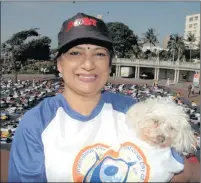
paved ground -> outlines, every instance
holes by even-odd
[[[4,149],[7,149],[5,150],[1,150],[1,172],[0,176],[1,174],[0,180],[1,178],[1,182],[6,182],[7,180],[8,161],[9,155],[9,145],[3,145]],[[132,79],[116,78],[110,78],[109,81],[113,83],[117,83],[134,84],[145,84],[152,85],[153,81],[154,80],[138,80],[131,78]],[[187,99],[188,91],[188,85],[191,83],[179,83],[175,85],[170,85],[170,89],[175,92],[180,92],[182,96],[182,99]],[[54,78],[54,75],[20,75],[19,74],[18,79],[28,80],[33,80],[34,77],[37,81],[39,79],[41,80],[46,79],[50,79]],[[200,95],[196,94],[189,98],[189,100],[194,100],[197,104],[201,104],[200,97]],[[165,85],[166,81],[159,81],[159,85]],[[6,78],[11,77],[10,75],[5,75],[2,77]]]
[[[0,176],[1,181],[0,179],[0,181],[3,182],[7,182],[8,172],[8,165],[9,155],[9,151],[3,150],[1,150],[1,155],[0,153],[1,159],[1,168],[0,172],[1,170]]]

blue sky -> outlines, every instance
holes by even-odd
[[[200,13],[200,2],[74,2],[76,3],[68,2],[2,2],[1,9],[1,42],[3,42],[12,36],[13,33],[30,28],[40,28],[38,33],[50,37],[52,40],[51,46],[53,48],[57,47],[57,35],[62,25],[63,21],[80,12],[81,12],[95,16],[98,14],[103,14],[104,21],[109,22],[117,21],[122,22],[129,26],[135,33],[142,37],[142,33],[146,32],[148,28],[155,28],[157,33],[159,34],[158,38],[161,46],[164,37],[173,33],[178,33],[183,36],[184,32],[185,19],[186,15]]]

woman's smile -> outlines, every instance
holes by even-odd
[[[76,74],[77,78],[82,82],[89,83],[95,82],[97,79],[98,75],[94,74]]]

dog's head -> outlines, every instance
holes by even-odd
[[[159,99],[148,99],[143,102],[140,102],[132,106],[128,111],[126,115],[128,123],[135,131],[138,137],[153,146],[158,148],[165,147],[170,147],[174,148],[177,152],[185,152],[189,153],[194,151],[195,149],[196,140],[193,134],[193,131],[188,121],[188,115],[184,111],[183,107],[178,105],[173,101],[167,98],[163,98]]]

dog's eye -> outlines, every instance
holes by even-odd
[[[159,121],[157,120],[153,120],[155,124],[159,124]]]

